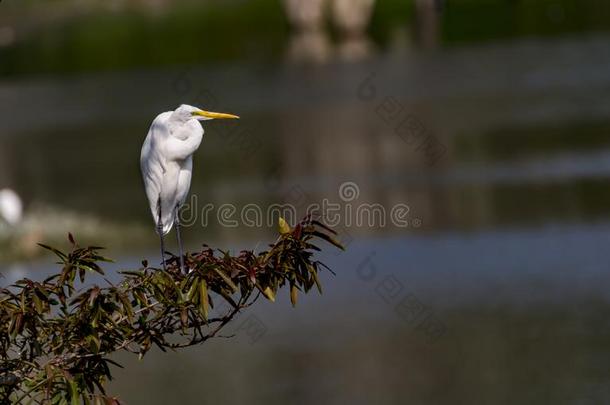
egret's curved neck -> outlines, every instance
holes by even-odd
[[[170,135],[182,140],[185,140],[198,131],[202,131],[203,127],[199,121],[193,118],[186,121],[178,119],[174,119],[170,118],[169,123]]]

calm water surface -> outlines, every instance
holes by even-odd
[[[268,403],[399,403],[594,404],[610,402],[608,361],[610,357],[609,289],[610,237],[610,36],[597,35],[551,40],[528,40],[407,55],[389,55],[354,65],[333,64],[320,67],[219,66],[79,76],[75,78],[0,82],[0,104],[11,107],[0,112],[0,180],[18,189],[31,210],[44,205],[58,208],[41,234],[59,244],[64,228],[57,218],[74,212],[73,231],[105,243],[119,263],[108,271],[138,266],[141,257],[156,258],[156,243],[139,178],[138,152],[153,113],[187,102],[242,115],[240,125],[209,124],[203,146],[197,154],[193,191],[200,204],[268,205],[293,199],[297,190],[303,204],[328,200],[341,203],[337,188],[347,180],[359,186],[358,203],[409,204],[409,228],[339,226],[349,245],[347,253],[328,252],[322,257],[338,274],[324,276],[325,295],[304,297],[296,309],[289,308],[286,296],[276,304],[260,303],[252,312],[263,333],[254,340],[238,320],[233,328],[238,336],[179,353],[153,353],[143,362],[120,356],[127,368],[119,371],[111,389],[131,404]],[[231,249],[256,247],[259,241],[272,239],[273,229],[227,228],[213,221],[188,228],[185,236],[193,250],[203,241]],[[396,118],[387,118],[388,99],[396,112],[409,113],[448,150],[436,164],[398,135]],[[53,270],[49,256],[30,261],[7,260],[2,264],[7,282],[24,275],[37,278]],[[434,339],[403,310],[405,302],[417,302],[443,326],[444,333]],[[78,227],[85,219],[111,224],[102,236]],[[132,231],[138,238],[114,237]]]

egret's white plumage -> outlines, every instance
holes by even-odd
[[[166,112],[159,115],[153,122],[143,146],[141,154],[141,168],[144,179],[145,188],[153,218],[156,224],[159,225],[159,202],[161,206],[161,222],[163,235],[168,234],[173,225],[175,209],[183,202],[189,192],[192,167],[192,155],[198,148],[203,138],[204,131],[200,123],[194,119],[183,122],[171,112]]]
[[[186,199],[190,188],[193,167],[192,156],[199,147],[203,138],[204,130],[200,121],[215,119],[235,119],[240,117],[230,114],[208,112],[189,105],[182,105],[174,111],[170,111],[159,114],[152,123],[142,148],[140,160],[142,174],[152,216],[157,227],[157,231],[162,237],[170,232],[176,219],[176,212]]]
[[[17,193],[10,189],[2,189],[0,192],[0,218],[7,222],[10,226],[15,226],[21,221],[23,212],[23,207],[22,202]]]

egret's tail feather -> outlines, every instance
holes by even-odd
[[[163,232],[162,236],[167,236],[165,235],[169,234],[173,227],[174,223],[173,221],[164,222],[166,221],[163,222],[162,232]],[[160,227],[155,228],[158,235],[159,233]]]

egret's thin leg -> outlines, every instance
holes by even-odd
[[[157,226],[157,230],[160,237],[160,246],[161,252],[162,266],[164,271],[166,271],[165,254],[164,238],[163,233],[163,226],[161,218],[162,218],[161,203],[160,198],[158,204],[158,208],[159,216]]]
[[[184,257],[182,241],[180,230],[179,206],[177,206],[175,210],[175,223],[177,239],[179,250],[180,268],[182,273],[186,272],[185,271]]]

